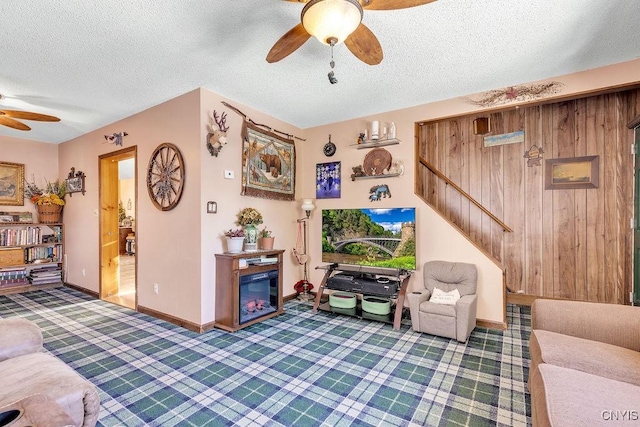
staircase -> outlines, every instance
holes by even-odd
[[[504,257],[505,233],[513,233],[512,229],[438,169],[419,155],[418,160],[419,167],[417,175],[416,194],[439,213],[453,226],[463,234],[480,250],[488,257],[504,267]],[[507,274],[506,287],[509,292],[516,292],[509,283]]]

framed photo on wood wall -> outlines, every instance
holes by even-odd
[[[0,205],[7,205],[24,206],[24,164],[5,162],[0,162]]]
[[[581,189],[598,188],[599,184],[599,156],[585,156],[569,158],[547,159],[545,166],[545,189]]]

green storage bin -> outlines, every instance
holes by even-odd
[[[357,303],[357,298],[356,294],[351,293],[347,292],[333,292],[329,297],[329,304],[331,307],[348,309],[356,307]]]
[[[389,299],[373,296],[364,296],[362,300],[362,310],[369,313],[379,315],[386,315],[390,313],[390,301]]]

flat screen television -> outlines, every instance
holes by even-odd
[[[416,270],[415,233],[415,208],[367,208],[363,209],[322,209],[322,262],[412,270]]]

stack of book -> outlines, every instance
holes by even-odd
[[[32,268],[28,277],[31,284],[34,285],[42,285],[47,284],[62,283],[62,270],[57,264],[53,264],[35,268]]]
[[[16,286],[27,285],[29,284],[29,280],[27,278],[27,273],[26,268],[22,267],[9,267],[0,269],[0,288]]]
[[[14,222],[25,223],[33,223],[32,212],[0,212],[0,222],[5,222],[10,223]]]

